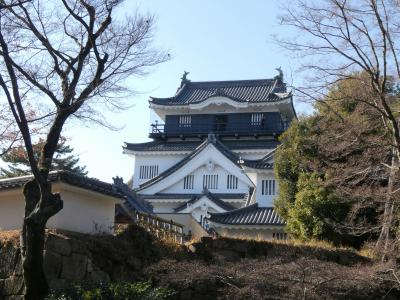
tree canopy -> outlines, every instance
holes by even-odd
[[[65,138],[61,138],[56,149],[50,171],[57,170],[64,170],[72,172],[79,175],[87,175],[86,166],[79,166],[79,156],[73,153],[74,149],[67,144],[67,140]],[[25,148],[21,145],[20,147],[16,147],[10,150],[2,156],[3,162],[7,163],[7,167],[0,168],[0,177],[13,177],[26,175],[30,175],[31,171],[29,162]],[[39,142],[33,145],[34,154],[37,160],[39,158],[41,149],[42,149],[44,141],[41,139]]]
[[[359,95],[358,81],[349,79],[340,82],[331,88],[328,98],[316,103],[314,115],[295,121],[281,137],[282,144],[278,147],[275,157],[275,170],[280,188],[276,205],[279,212],[288,222],[288,229],[292,235],[302,239],[319,238],[330,240],[336,243],[353,243],[349,236],[355,237],[354,241],[359,242],[358,236],[370,237],[376,236],[379,229],[377,225],[377,217],[383,214],[384,200],[390,171],[382,165],[390,163],[391,145],[389,137],[380,122],[379,114],[369,106],[350,98],[351,94]]]

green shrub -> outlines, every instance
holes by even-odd
[[[147,282],[127,283],[123,282],[105,283],[81,285],[76,285],[60,290],[52,291],[45,300],[153,300],[170,299],[176,293],[169,289],[162,287],[152,287],[151,283],[146,281]]]

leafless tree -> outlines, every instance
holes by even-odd
[[[385,165],[390,171],[384,205],[381,233],[376,246],[381,251],[383,258],[393,238],[391,230],[398,207],[399,189],[394,179],[398,176],[400,156],[400,130],[398,121],[399,99],[394,96],[392,83],[398,83],[400,78],[400,54],[399,50],[400,18],[400,2],[395,0],[299,0],[288,2],[285,8],[285,13],[281,18],[281,23],[294,29],[297,33],[290,38],[282,37],[277,38],[278,43],[285,48],[302,57],[302,69],[308,75],[307,85],[298,89],[304,96],[315,100],[328,99],[327,91],[333,84],[346,79],[358,80],[370,93],[365,93],[354,100],[365,103],[379,112],[383,127],[386,129],[393,150],[389,163]],[[362,73],[367,76],[351,76]]]
[[[64,207],[61,195],[52,192],[52,185],[48,181],[49,170],[64,124],[73,118],[86,119],[103,123],[104,118],[100,112],[107,108],[121,108],[124,104],[121,99],[133,90],[125,85],[127,78],[133,75],[145,75],[149,68],[167,60],[169,55],[152,47],[154,22],[154,16],[135,13],[130,17],[118,18],[115,14],[123,0],[33,0],[29,1],[12,0],[4,1],[0,14],[0,85],[25,146],[34,178],[24,186],[25,210],[21,239],[24,279],[26,287],[25,299],[42,299],[49,289],[43,271],[43,252],[46,221]],[[47,132],[39,160],[35,159],[32,146],[32,128],[39,123],[46,128]]]

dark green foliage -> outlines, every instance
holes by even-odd
[[[388,172],[382,165],[390,163],[388,159],[391,147],[381,123],[379,115],[367,105],[353,99],[365,90],[350,79],[339,83],[331,89],[328,97],[322,102],[316,102],[314,115],[302,118],[292,123],[290,127],[280,138],[282,143],[275,152],[275,172],[280,188],[275,204],[280,215],[286,219],[288,232],[294,237],[305,240],[322,239],[338,244],[357,246],[365,239],[372,238],[376,235],[378,218],[382,208],[380,200],[385,196]]]
[[[171,299],[175,292],[169,289],[162,287],[152,287],[151,283],[146,281],[147,282],[128,283],[122,282],[81,285],[74,285],[66,289],[51,292],[45,300],[129,300],[152,300]]]
[[[280,215],[287,220],[288,217],[288,209],[294,204],[295,196],[297,192],[297,182],[302,168],[301,161],[301,154],[305,139],[308,129],[305,121],[294,121],[289,128],[280,138],[282,143],[279,147],[275,154],[274,161],[274,168],[279,186],[279,194],[275,202],[275,205]]]
[[[74,149],[70,146],[66,144],[66,139],[62,138],[56,148],[52,164],[51,170],[65,170],[81,175],[87,175],[86,166],[79,166],[79,157],[73,153]],[[31,174],[30,164],[24,147],[18,147],[11,150],[2,157],[2,160],[7,164],[7,168],[0,168],[0,177],[6,178],[27,175]],[[34,154],[36,159],[39,160],[44,141],[40,140],[37,144],[33,145]]]
[[[342,244],[341,235],[335,232],[333,225],[344,221],[349,210],[349,204],[340,202],[334,188],[326,185],[323,179],[317,173],[300,173],[297,184],[297,192],[295,196],[295,202],[290,207],[288,211],[288,218],[287,227],[290,232],[298,238],[303,240],[322,239],[328,240],[336,244]]]

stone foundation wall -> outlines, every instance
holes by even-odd
[[[61,288],[75,282],[104,282],[122,280],[133,280],[138,277],[138,273],[143,268],[143,259],[128,254],[125,256],[116,250],[116,253],[112,253],[100,245],[85,242],[84,237],[81,239],[72,238],[59,233],[49,233],[47,237],[44,256],[44,269],[50,288],[55,289]],[[18,240],[0,241],[0,300],[11,300],[22,299],[22,297],[24,287],[22,274],[21,257]]]

